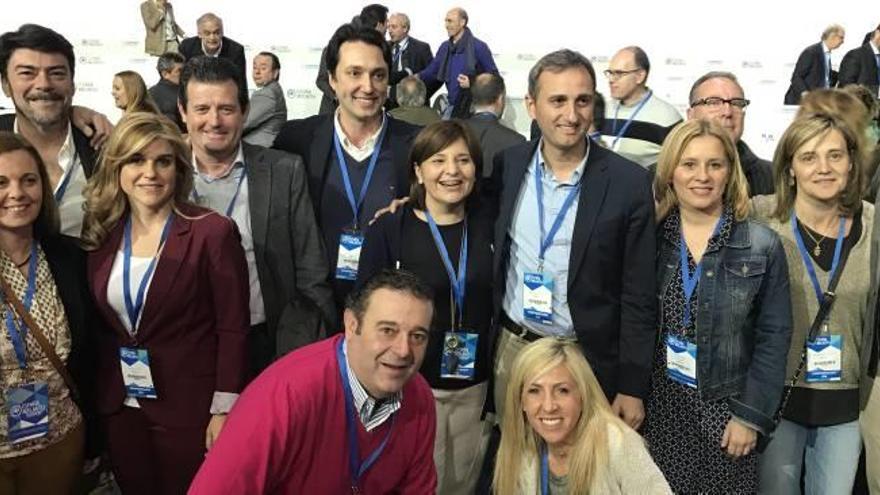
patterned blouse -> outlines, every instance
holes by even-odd
[[[5,322],[9,306],[4,303],[0,308],[0,400],[0,459],[18,457],[39,451],[61,440],[82,422],[82,415],[70,396],[70,392],[63,379],[42,351],[32,332],[28,331],[25,339],[26,345],[27,369],[21,369],[15,353],[10,334]],[[38,248],[36,288],[30,314],[54,348],[62,362],[66,362],[71,349],[71,338],[65,311],[42,248]],[[6,391],[11,388],[34,382],[43,381],[48,384],[49,398],[49,432],[42,437],[11,444],[8,438],[8,410],[6,402]],[[0,275],[22,301],[27,287],[27,278],[4,252],[0,250]]]

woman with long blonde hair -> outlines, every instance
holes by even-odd
[[[494,471],[493,488],[495,494],[513,495],[602,493],[607,494],[667,494],[671,492],[663,476],[651,459],[640,436],[614,414],[592,370],[575,342],[556,338],[542,338],[526,346],[515,359],[506,393],[502,434]]]
[[[97,409],[107,437],[112,469],[124,493],[184,494],[206,453],[223,428],[226,416],[244,386],[246,370],[246,338],[249,327],[249,288],[246,262],[234,221],[189,202],[193,170],[189,162],[189,153],[176,127],[167,118],[151,113],[137,112],[124,116],[105,145],[97,172],[85,192],[87,211],[82,241],[89,247],[89,283],[99,311],[109,330],[98,335]]]
[[[143,112],[160,113],[156,105],[148,91],[145,83],[142,77],[136,71],[126,70],[115,74],[112,82],[111,93],[114,99],[114,103],[116,107],[122,110],[124,114],[135,112]]]

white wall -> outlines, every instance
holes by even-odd
[[[880,9],[875,18],[865,17],[865,0],[790,3],[752,0],[724,3],[687,0],[672,3],[641,0],[596,3],[559,0],[516,2],[486,0],[457,3],[468,11],[475,36],[487,41],[506,80],[511,101],[506,119],[527,134],[528,118],[521,106],[528,68],[544,53],[562,47],[578,49],[594,61],[600,74],[617,47],[636,43],[646,50],[653,65],[649,82],[657,94],[684,111],[691,82],[707,70],[729,70],[737,74],[753,104],[748,110],[745,139],[761,156],[768,157],[795,110],[781,104],[794,63],[802,48],[817,41],[827,23],[840,22],[847,30],[846,44],[832,56],[835,66],[846,51],[859,45],[864,34],[880,23]],[[245,45],[248,59],[261,50],[276,51],[282,62],[281,82],[287,93],[290,118],[301,117],[315,113],[321,96],[314,84],[321,49],[339,24],[350,20],[369,0],[360,1],[178,0],[174,2],[178,22],[189,35],[195,35],[195,18],[210,10],[223,18],[227,35]],[[21,23],[36,22],[60,31],[76,46],[77,104],[93,107],[116,119],[119,115],[109,94],[113,73],[127,69],[139,70],[149,85],[156,81],[155,58],[143,54],[143,27],[139,13],[140,0],[46,0],[39,2],[5,0],[0,31],[15,30]],[[412,22],[411,35],[429,42],[434,50],[444,40],[443,15],[454,3],[401,0],[384,3],[393,11],[408,12]],[[607,93],[607,83],[599,74],[598,90]],[[0,106],[11,107],[9,99],[0,96]]]

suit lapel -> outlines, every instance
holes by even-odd
[[[187,252],[192,238],[190,234],[192,220],[183,217],[180,213],[175,213],[170,232],[163,248],[154,272],[153,278],[149,285],[137,334],[141,339],[152,330],[151,323],[156,313],[161,310],[162,302],[171,298],[170,294],[177,277],[178,272],[183,262],[187,257]]]
[[[408,167],[409,145],[408,140],[398,132],[396,122],[392,117],[385,115],[388,122],[388,127],[385,138],[391,147],[392,157],[392,163],[395,168],[396,184],[395,197],[400,197],[408,194],[409,186],[409,165]],[[384,143],[379,143],[380,147]]]
[[[93,270],[93,287],[100,289],[94,295],[99,308],[109,308],[109,302],[107,298],[107,291],[109,284],[109,279],[117,252],[120,249],[123,231],[124,220],[120,219],[99,248],[93,252],[91,256],[94,261],[90,265]],[[128,334],[115,311],[111,310],[103,312],[105,319],[118,334],[128,340]]]
[[[516,153],[512,152],[504,157],[510,156],[510,160],[504,160],[502,173],[503,177],[500,194],[500,201],[495,236],[495,250],[499,253],[506,249],[508,233],[512,223],[516,200],[529,177],[526,176],[527,169],[540,141],[535,139],[526,146],[516,148]],[[501,262],[501,256],[495,256],[493,272],[497,277]],[[505,252],[505,256],[509,256],[509,252]]]
[[[329,164],[329,157],[332,145],[334,126],[334,114],[330,114],[316,128],[310,148],[309,165],[308,169],[310,184],[310,192],[314,198],[313,202],[316,206],[316,211],[319,211],[317,207],[321,205],[321,196],[323,191],[323,187]]]
[[[243,143],[245,166],[247,171],[248,201],[250,211],[252,235],[254,242],[255,254],[260,258],[265,245],[268,227],[269,206],[271,199],[272,182],[271,163],[264,163],[264,154],[256,147]]]
[[[600,211],[605,198],[609,182],[609,176],[607,172],[607,164],[603,158],[607,151],[592,143],[584,172],[573,233],[569,267],[568,285],[570,289],[577,275],[578,270],[582,263]]]

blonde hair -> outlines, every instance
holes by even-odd
[[[163,116],[145,112],[136,112],[125,115],[111,134],[100,155],[95,173],[91,178],[83,192],[86,201],[84,223],[81,241],[85,248],[91,250],[97,249],[117,223],[129,209],[128,199],[120,186],[120,170],[136,154],[141,152],[156,140],[164,140],[171,145],[175,158],[175,189],[171,200],[175,207],[184,204],[192,204],[189,198],[193,187],[193,174],[189,149],[183,140],[177,127],[169,120]]]
[[[741,221],[747,218],[749,210],[749,193],[748,186],[735,145],[727,132],[714,121],[700,119],[694,119],[682,123],[675,127],[666,138],[660,151],[654,181],[654,193],[658,204],[656,210],[657,221],[662,221],[679,203],[672,184],[673,174],[681,159],[685,149],[694,138],[705,136],[715,137],[722,145],[729,168],[729,172],[723,196],[723,200],[731,206],[735,221]]]
[[[531,427],[523,411],[523,393],[528,384],[555,367],[562,365],[570,372],[581,400],[581,414],[571,434],[574,438],[569,459],[568,484],[570,493],[587,493],[597,486],[608,464],[609,454],[608,425],[624,428],[628,428],[613,412],[593,372],[576,343],[554,338],[542,338],[526,346],[514,360],[505,398],[501,440],[497,456],[493,479],[494,493],[507,495],[517,493],[524,488],[519,486],[524,457],[538,459],[543,440]]]
[[[127,99],[125,106],[124,113],[143,112],[160,113],[147,90],[145,82],[137,72],[126,70],[115,74],[114,77],[119,79],[125,91]]]
[[[839,209],[842,214],[847,215],[854,213],[861,203],[861,195],[865,181],[862,169],[864,165],[863,156],[859,149],[861,142],[853,128],[844,120],[829,114],[816,114],[798,117],[784,132],[777,146],[774,156],[774,178],[776,190],[776,207],[773,216],[780,221],[787,221],[791,214],[797,193],[797,186],[791,176],[793,158],[796,152],[809,141],[819,136],[826,136],[833,130],[839,131],[843,136],[851,162],[846,186],[839,196]]]

